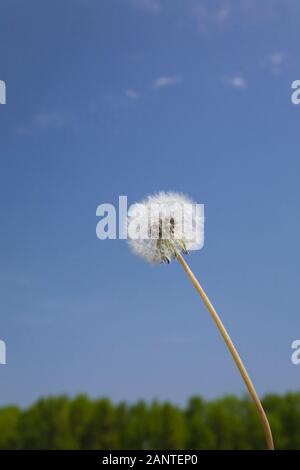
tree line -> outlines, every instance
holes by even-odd
[[[107,397],[93,400],[84,395],[80,395],[72,399],[64,396],[42,398],[27,409],[21,409],[16,406],[8,406],[0,408],[0,449],[123,449],[265,449],[264,437],[257,413],[249,399],[230,396],[214,400],[207,401],[200,397],[192,397],[183,408],[168,402],[155,401],[148,403],[141,401],[134,404],[123,402],[115,404]],[[268,395],[262,400],[273,431],[276,449],[300,449],[300,393],[289,393],[283,396]]]

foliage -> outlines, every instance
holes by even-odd
[[[264,438],[257,413],[252,403],[246,398],[240,399],[230,396],[208,402],[199,397],[191,398],[184,409],[168,402],[162,403],[155,401],[149,404],[142,401],[132,405],[122,403],[115,405],[107,398],[92,400],[82,394],[72,399],[65,396],[43,398],[27,409],[22,410],[14,406],[0,408],[0,449],[154,449],[264,449]],[[300,449],[300,393],[289,393],[283,396],[273,395],[266,396],[263,402],[272,427],[276,447],[280,449]]]

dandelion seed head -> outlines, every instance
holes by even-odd
[[[127,224],[128,242],[133,252],[147,261],[156,264],[164,262],[170,263],[175,258],[177,252],[187,253],[189,251],[202,248],[204,240],[204,220],[202,206],[194,203],[188,196],[174,192],[160,192],[156,194],[147,196],[144,200],[131,206],[128,213]]]

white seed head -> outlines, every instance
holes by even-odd
[[[177,252],[181,252],[186,253],[192,250],[201,249],[204,241],[204,223],[203,206],[195,203],[188,197],[182,194],[171,192],[161,192],[149,196],[139,203],[134,204],[129,208],[127,222],[127,232],[129,244],[135,254],[143,258],[147,261],[155,264],[164,262],[168,263],[175,258]]]

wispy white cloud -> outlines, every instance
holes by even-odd
[[[225,3],[220,5],[220,6],[216,11],[216,19],[219,23],[223,23],[228,21],[230,17],[231,13],[231,9],[229,4],[227,2]]]
[[[286,60],[286,54],[283,53],[279,51],[277,51],[270,54],[262,60],[261,60],[260,64],[259,64],[261,68],[267,71],[268,71],[274,75],[277,75],[281,73],[284,67]]]
[[[127,98],[134,100],[136,100],[140,98],[141,96],[141,94],[135,90],[131,88],[132,89],[127,89],[125,93]]]
[[[227,84],[236,89],[242,90],[246,89],[248,85],[246,80],[243,76],[239,75],[235,75],[231,77],[227,77],[225,80]]]
[[[56,111],[45,112],[39,113],[33,117],[30,123],[26,125],[21,125],[19,128],[19,133],[25,135],[30,135],[42,131],[52,129],[58,129],[63,128],[71,123],[72,119],[70,114],[66,112],[56,110]]]
[[[135,9],[143,12],[156,14],[160,12],[161,10],[161,1],[159,0],[130,0],[130,3],[131,7]]]
[[[148,97],[152,89],[157,90],[174,86],[181,84],[181,77],[177,75],[162,75],[157,78],[153,81],[146,85],[140,90],[132,87],[126,89],[121,93],[106,93],[103,97],[103,101],[110,107],[115,109],[128,106],[129,101],[138,101]],[[93,103],[92,111],[99,109]]]
[[[158,77],[153,83],[154,88],[158,89],[161,88],[173,86],[177,85],[181,83],[181,77],[177,76],[160,76],[162,77]]]
[[[270,55],[270,59],[272,64],[275,66],[280,66],[282,63],[284,58],[282,53],[278,53],[278,52]]]
[[[218,29],[223,29],[227,25],[230,20],[232,12],[231,5],[227,1],[223,1],[217,5],[209,2],[199,2],[195,4],[192,9],[192,16],[196,22],[197,28],[200,33],[207,33],[211,30]]]
[[[271,65],[271,71],[273,74],[277,74],[281,72],[284,61],[284,57],[285,58],[283,54],[279,52],[274,52],[276,53],[272,53],[269,58],[269,61]]]
[[[196,25],[198,32],[206,34],[221,31],[225,31],[231,28],[238,26],[243,28],[251,26],[264,26],[268,24],[281,21],[291,15],[292,10],[295,4],[295,0],[268,0],[264,1],[260,0],[219,0],[215,2],[208,0],[195,0],[191,3],[190,12]]]
[[[198,31],[202,33],[207,32],[209,18],[209,14],[208,9],[204,4],[199,4],[195,5],[192,11],[192,15],[195,19]]]

